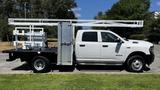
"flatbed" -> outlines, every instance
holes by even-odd
[[[1,52],[5,53],[9,53],[9,59],[6,60],[8,61],[12,61],[20,58],[22,60],[20,61],[25,61],[29,63],[31,62],[34,57],[39,56],[45,56],[49,57],[49,59],[53,62],[51,63],[56,63],[57,59],[57,48],[55,47],[53,48],[40,48],[26,49],[19,48],[15,49],[5,50]]]

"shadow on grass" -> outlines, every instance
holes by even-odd
[[[90,65],[86,65],[88,66],[77,66],[76,68],[79,70],[94,70],[92,71],[96,70],[100,70],[99,71],[104,70],[108,71],[106,70],[111,71],[109,70],[114,71],[120,71],[124,70],[124,67],[122,66],[106,66],[102,65],[104,66],[100,65],[94,65],[96,66]]]
[[[85,65],[81,66],[74,66],[76,67],[70,66],[55,66],[55,65],[51,67],[51,69],[52,71],[57,70],[60,72],[71,72],[76,70],[81,71],[107,71],[105,72],[110,71],[120,71],[124,70],[124,67],[122,66],[109,66],[95,65],[87,65],[83,66]],[[22,64],[22,65],[12,69],[13,70],[28,71],[32,70],[31,66],[29,64],[26,63]]]
[[[12,69],[13,70],[18,70],[27,71],[32,70],[32,69],[29,64],[25,63],[21,65]]]

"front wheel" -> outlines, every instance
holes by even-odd
[[[128,60],[127,65],[127,70],[131,71],[132,72],[142,72],[144,68],[145,64],[144,62],[144,58],[143,57],[138,55],[133,55],[135,56],[131,56]]]
[[[32,64],[31,64],[34,72],[37,73],[44,73],[49,71],[50,69],[50,63],[48,59],[42,56],[37,56],[39,57],[35,57],[32,61]]]

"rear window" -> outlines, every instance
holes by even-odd
[[[93,42],[97,42],[98,41],[97,32],[84,32],[82,37],[82,41]]]

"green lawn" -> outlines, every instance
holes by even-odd
[[[156,75],[152,74],[148,75],[144,74],[139,74],[125,75],[121,75],[103,74],[29,74],[25,75],[0,75],[0,90],[159,90],[160,88],[160,75]]]

